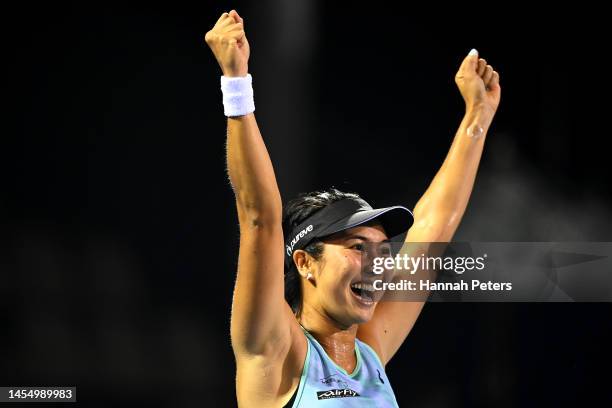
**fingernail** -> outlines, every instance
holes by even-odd
[[[469,53],[468,55],[471,56],[476,56],[478,55],[478,51],[476,49],[472,49]]]

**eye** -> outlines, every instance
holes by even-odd
[[[358,251],[364,251],[365,249],[365,245],[362,243],[356,243],[349,248],[354,249]]]

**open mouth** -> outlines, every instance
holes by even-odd
[[[373,304],[375,301],[375,290],[373,284],[369,283],[359,282],[351,284],[351,290],[354,295],[363,303],[369,304]]]

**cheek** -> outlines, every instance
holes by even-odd
[[[343,251],[336,254],[335,258],[335,262],[334,269],[337,271],[336,274],[343,274],[341,275],[350,274],[354,274],[354,272],[359,270],[361,266],[361,258],[360,254],[354,251]]]
[[[352,251],[340,252],[330,254],[326,259],[325,268],[323,269],[320,277],[325,282],[325,286],[334,291],[342,291],[352,281],[355,276],[355,274],[360,272],[361,264],[361,256],[357,253],[352,253]]]
[[[362,259],[361,258],[361,253],[354,251],[347,251],[341,255],[342,261],[342,269],[344,273],[351,275],[351,279],[354,277],[355,273],[359,273],[361,270]]]
[[[352,269],[360,270],[361,269],[362,261],[362,253],[359,252],[351,253],[351,254],[346,256],[349,262]]]

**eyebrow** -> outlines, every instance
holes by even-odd
[[[348,239],[360,239],[364,241],[371,242],[376,242],[364,236],[357,234],[349,234],[341,238]],[[386,239],[384,240],[376,243],[388,243],[392,242],[388,239]]]

